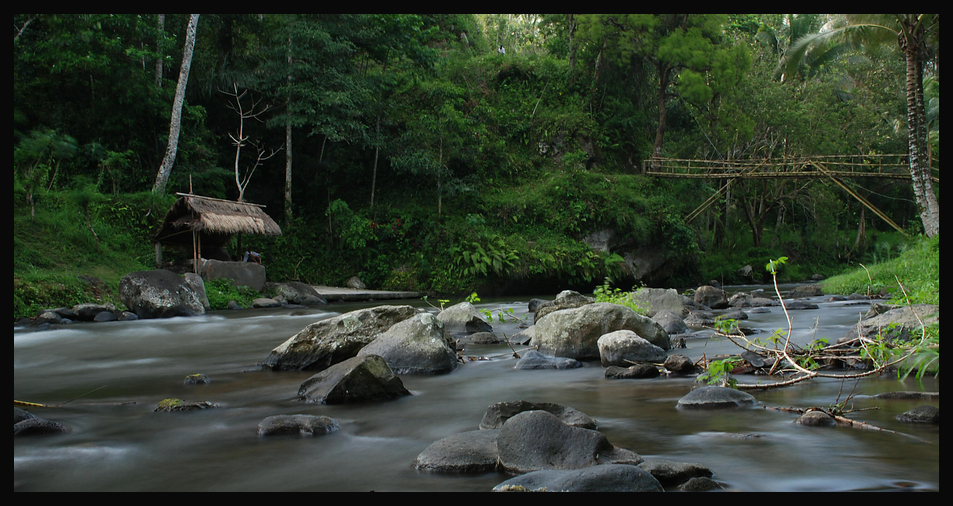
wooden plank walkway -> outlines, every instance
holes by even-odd
[[[383,300],[418,299],[426,295],[424,292],[404,291],[392,291],[361,289],[356,289],[344,287],[333,287],[321,285],[313,285],[314,289],[329,302],[335,301],[352,302],[357,302]]]

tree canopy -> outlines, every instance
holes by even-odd
[[[49,195],[82,187],[110,195],[191,191],[218,198],[242,199],[284,212],[286,235],[270,240],[281,263],[274,275],[335,283],[345,272],[358,273],[381,286],[462,289],[495,276],[590,281],[621,273],[619,258],[591,249],[587,236],[612,229],[621,248],[654,247],[674,265],[666,277],[640,280],[670,284],[691,276],[710,275],[721,258],[774,253],[818,265],[837,265],[874,253],[875,237],[893,229],[869,217],[858,196],[892,216],[908,233],[938,235],[939,94],[938,15],[861,16],[748,14],[481,14],[203,14],[197,30],[192,16],[181,14],[14,14],[14,200],[32,210]],[[879,156],[885,154],[905,155],[911,176],[905,185],[873,178],[847,181],[851,195],[829,180],[718,181],[656,178],[641,175],[642,166],[653,159],[756,160],[825,155]],[[242,96],[260,106],[236,131],[235,101],[228,93]],[[159,168],[175,141],[175,162],[164,175]],[[461,257],[499,269],[460,268]],[[691,220],[685,219],[707,198],[713,203]],[[247,147],[236,151],[236,134]]]

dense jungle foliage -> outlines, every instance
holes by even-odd
[[[603,284],[687,287],[711,280],[737,284],[739,268],[786,256],[788,281],[840,273],[916,251],[925,227],[910,182],[860,177],[847,184],[900,226],[896,230],[829,179],[741,180],[691,221],[685,218],[725,183],[718,180],[657,178],[642,174],[643,162],[655,155],[678,159],[739,160],[821,155],[908,153],[906,67],[896,44],[856,44],[832,39],[795,58],[795,42],[841,19],[825,15],[306,15],[202,14],[198,20],[173,167],[164,191],[152,192],[170,140],[170,122],[187,39],[188,15],[68,14],[14,14],[14,317],[32,315],[38,308],[94,300],[113,300],[122,274],[156,267],[152,237],[179,192],[258,203],[283,227],[279,237],[243,236],[241,248],[262,252],[269,280],[338,285],[356,274],[370,287],[454,294],[553,293],[566,288],[590,290]],[[938,36],[925,42],[922,76],[930,165],[939,167]],[[938,299],[938,277],[925,262],[918,277],[937,281],[922,297]],[[594,246],[599,233],[612,237],[605,249]],[[229,253],[241,256],[237,242]]]

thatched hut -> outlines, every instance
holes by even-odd
[[[194,263],[202,256],[202,249],[212,252],[221,250],[234,235],[248,234],[272,236],[281,235],[281,230],[277,223],[263,211],[264,206],[248,203],[217,199],[191,194],[176,193],[180,197],[167,213],[159,230],[154,239],[157,265],[161,265],[163,245],[177,247],[192,250]]]

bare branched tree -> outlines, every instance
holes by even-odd
[[[260,140],[250,140],[250,136],[245,134],[245,120],[252,120],[261,121],[261,116],[271,108],[267,105],[259,108],[262,99],[254,100],[247,109],[241,100],[247,95],[247,90],[239,92],[237,84],[233,84],[233,91],[218,90],[231,98],[232,102],[228,103],[229,108],[237,113],[239,117],[239,126],[236,135],[229,133],[229,137],[236,148],[234,167],[235,180],[239,194],[237,201],[244,202],[244,193],[256,169],[265,161],[276,155],[282,148],[267,150],[262,144]],[[255,162],[242,175],[240,167],[241,149],[247,145],[252,146],[256,152]]]

